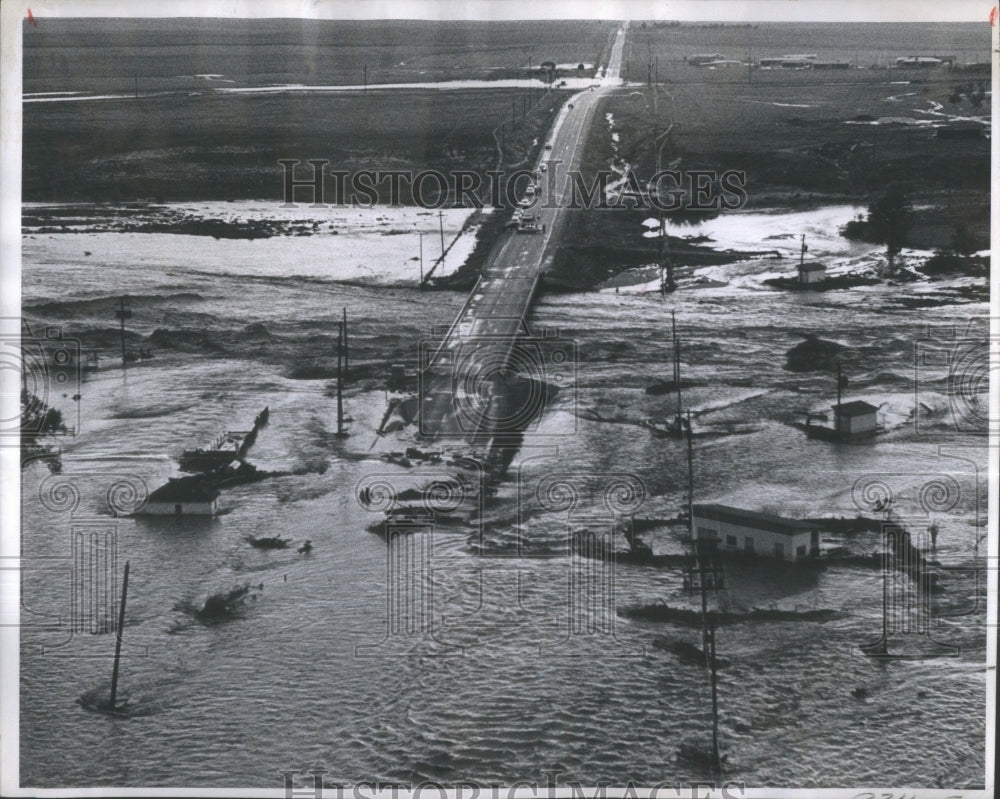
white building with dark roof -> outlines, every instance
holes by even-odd
[[[834,430],[841,435],[851,436],[873,434],[878,430],[877,419],[878,407],[864,401],[857,400],[851,402],[843,403],[833,406],[834,416]]]
[[[695,504],[694,509],[694,528],[697,542],[713,541],[721,552],[742,553],[746,555],[757,555],[792,562],[819,554],[819,528],[804,522],[775,515],[716,504]]]
[[[825,265],[818,262],[801,262],[798,267],[798,277],[800,285],[814,285],[822,282],[826,279]]]
[[[146,515],[174,516],[189,515],[211,516],[216,514],[219,509],[218,498],[220,494],[217,490],[201,483],[199,478],[192,477],[170,479],[168,483],[152,492],[141,512]]]

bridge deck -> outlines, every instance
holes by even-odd
[[[426,360],[422,385],[421,431],[425,436],[470,438],[490,433],[488,419],[471,427],[456,417],[456,393],[478,389],[506,365],[530,311],[541,276],[551,266],[571,195],[569,171],[578,168],[586,135],[601,96],[620,83],[620,70],[625,34],[624,26],[617,34],[603,80],[595,81],[595,87],[578,93],[567,102],[557,118],[548,141],[552,148],[543,150],[535,169],[540,176],[536,209],[539,233],[505,232],[494,249],[482,275],[438,348]],[[547,164],[547,172],[538,172],[542,162]]]

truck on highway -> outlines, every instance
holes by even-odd
[[[542,231],[538,224],[538,218],[537,214],[534,210],[524,209],[519,213],[517,233],[534,233]]]

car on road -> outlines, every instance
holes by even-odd
[[[551,150],[552,148],[552,147],[551,143],[547,143],[545,146],[545,150]]]
[[[568,107],[571,111],[574,107],[572,103],[571,102],[569,105],[568,103]]]

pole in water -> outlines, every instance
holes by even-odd
[[[715,642],[715,619],[714,613],[709,616],[710,675],[711,687],[713,730],[712,735],[712,761],[713,769],[718,774],[721,770],[721,763],[719,747],[718,710],[717,683],[718,683]]]
[[[127,368],[126,363],[125,324],[125,319],[132,316],[131,310],[125,308],[125,304],[126,296],[120,297],[120,305],[115,315],[120,319],[120,335],[122,363],[123,369]]]
[[[341,327],[338,334],[337,357],[337,436],[344,436],[343,396],[342,392],[343,378],[342,352],[343,336],[343,328]]]
[[[343,338],[344,360],[343,372],[345,381],[348,377],[349,371],[349,355],[348,334],[347,321],[346,306],[343,309]]]
[[[837,407],[834,414],[834,428],[836,433],[839,434],[841,430],[840,409],[839,407],[842,402],[842,387],[843,381],[841,371],[841,364],[838,360],[837,365]]]
[[[113,711],[116,706],[117,687],[119,674],[120,655],[124,623],[129,571],[129,562],[126,561],[123,578],[122,593],[119,612],[118,626],[116,632],[116,644],[112,678],[111,691],[109,709]]]
[[[441,259],[443,260],[445,252],[444,238],[443,225],[443,211],[439,209],[439,227],[440,231],[441,251]]]

